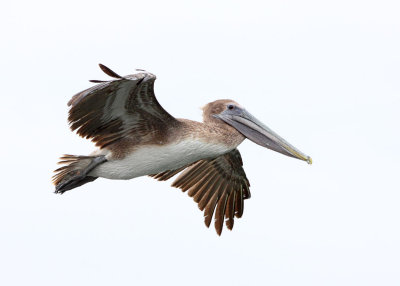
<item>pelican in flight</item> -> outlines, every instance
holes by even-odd
[[[206,227],[209,227],[213,216],[216,230],[220,236],[225,221],[227,228],[232,230],[234,223],[234,217],[240,218],[243,214],[244,200],[250,198],[250,184],[243,169],[241,156],[236,147],[246,138],[260,145],[285,155],[311,163],[312,159],[294,147],[258,120],[239,104],[229,99],[216,100],[203,106],[203,123],[184,119],[177,119],[164,110],[155,97],[154,90],[155,75],[143,70],[136,70],[136,74],[121,76],[100,63],[102,71],[114,79],[107,81],[92,80],[96,85],[73,96],[68,103],[70,109],[68,118],[71,129],[84,138],[91,139],[99,148],[88,156],[63,155],[59,164],[64,165],[57,169],[53,178],[56,194],[64,192],[100,178],[125,180],[147,175],[161,181],[167,180],[179,173],[172,186],[188,192],[204,213]]]

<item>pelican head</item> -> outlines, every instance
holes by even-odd
[[[257,144],[290,157],[291,157],[305,161],[312,165],[312,161],[311,157],[304,154],[273,131],[253,116],[248,111],[233,100],[218,100],[206,105],[206,109],[211,113],[214,118],[220,119],[234,128],[247,138]]]

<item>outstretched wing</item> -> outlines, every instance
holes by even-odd
[[[221,234],[225,216],[227,229],[232,230],[234,223],[234,215],[238,218],[242,217],[244,206],[244,199],[248,199],[251,195],[249,190],[250,184],[243,169],[243,165],[240,153],[236,148],[230,152],[213,159],[203,160],[198,161],[186,168],[173,183],[172,186],[179,188],[183,191],[188,191],[188,195],[194,199],[198,206],[204,213],[206,226],[209,227],[214,214],[215,226],[216,230],[219,235]],[[168,171],[151,176],[156,179],[165,181],[184,169],[182,169]]]
[[[117,79],[108,81],[92,81],[98,84],[75,95],[72,98],[68,103],[70,107],[68,119],[72,130],[76,130],[79,135],[86,138],[89,138],[102,148],[124,137],[130,136],[137,139],[138,143],[142,140],[151,140],[154,136],[163,135],[159,133],[166,132],[167,128],[178,121],[164,110],[158,102],[154,93],[154,82],[156,78],[153,74],[141,70],[135,74],[122,77],[100,63],[100,68],[108,75]]]

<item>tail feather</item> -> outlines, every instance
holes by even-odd
[[[52,178],[53,183],[56,187],[55,192],[58,193],[63,193],[68,190],[78,187],[84,184],[95,180],[98,177],[87,176],[88,173],[96,166],[100,163],[97,156],[83,156],[67,155],[63,155],[58,163],[58,164],[65,165],[53,171],[56,173]]]

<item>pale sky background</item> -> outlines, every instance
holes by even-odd
[[[71,1],[39,1],[10,1],[3,3],[0,13],[1,46],[0,61],[1,94],[0,117],[1,121],[0,262],[0,285],[400,285],[400,182],[399,166],[400,128],[400,1],[390,1]],[[200,106],[216,99],[228,98],[234,99],[299,149],[313,157],[314,165],[286,157],[247,141],[239,147],[251,185],[252,199],[245,201],[244,217],[236,220],[233,232],[224,229],[221,237],[204,226],[202,213],[188,196],[166,182],[158,182],[146,177],[125,181],[98,180],[60,196],[54,194],[50,179],[59,156],[65,153],[86,155],[93,150],[93,144],[70,132],[67,122],[67,102],[73,94],[90,86],[89,79],[107,79],[96,65],[101,62],[121,74],[130,74],[137,68],[143,68],[157,75],[156,94],[161,103],[173,116],[201,120]]]

